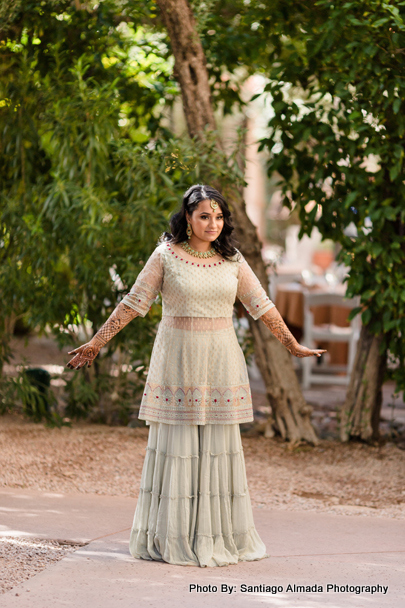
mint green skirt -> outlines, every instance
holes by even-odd
[[[141,479],[141,486],[130,536],[129,547],[131,555],[135,558],[162,561],[176,565],[207,567],[225,566],[243,561],[253,561],[269,557],[255,527],[247,481],[239,424],[178,425],[150,422],[148,441]]]

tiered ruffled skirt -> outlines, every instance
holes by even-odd
[[[132,527],[129,546],[131,555],[136,558],[164,561],[171,564],[202,567],[224,566],[242,561],[252,561],[268,557],[265,546],[255,528],[247,481],[239,424],[177,425],[151,422],[141,480],[141,486]]]

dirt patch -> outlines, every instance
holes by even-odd
[[[329,512],[389,517],[399,519],[405,518],[405,452],[391,442],[375,447],[360,443],[343,444],[332,440],[322,440],[317,448],[305,445],[292,449],[279,438],[250,437],[242,436],[250,494],[255,507]],[[105,425],[74,422],[71,428],[52,429],[28,421],[16,414],[0,417],[0,469],[2,473],[0,485],[4,487],[30,488],[39,490],[90,493],[136,497],[138,493],[149,428],[110,427]]]

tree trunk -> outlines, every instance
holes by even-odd
[[[344,442],[353,437],[366,441],[376,441],[380,438],[379,429],[379,424],[382,399],[382,388],[386,367],[386,353],[379,355],[379,348],[383,338],[382,334],[377,336],[370,333],[366,326],[363,326],[361,332],[357,353],[345,401],[341,411],[340,438]]]
[[[212,129],[216,128],[206,65],[206,60],[197,31],[194,17],[187,0],[157,0],[163,22],[168,32],[175,60],[175,68],[174,75],[180,84],[185,115],[190,136],[202,137],[205,128]],[[305,402],[288,351],[277,340],[262,322],[249,319],[255,347],[255,357],[266,386],[266,393],[273,411],[275,428],[283,437],[294,445],[303,439],[316,445],[319,441],[309,419],[313,408]],[[268,293],[268,277],[261,253],[262,245],[258,238],[256,229],[248,217],[243,197],[224,192],[229,201],[233,216],[236,235],[241,244],[241,251]]]
[[[14,331],[15,324],[18,318],[18,316],[13,312],[8,316],[0,318],[0,379],[3,374],[4,363],[8,362],[11,356],[10,341]]]
[[[163,21],[168,32],[175,61],[174,70],[174,76],[179,83],[181,88],[184,111],[190,137],[201,136],[205,127],[215,129],[215,121],[206,65],[206,59],[196,28],[192,11],[187,0],[158,0],[157,2],[160,8]]]

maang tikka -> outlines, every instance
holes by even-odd
[[[210,205],[213,210],[217,209],[218,205],[218,202],[213,199],[210,199]],[[203,185],[201,188],[201,194],[203,197],[208,199],[209,198]]]

